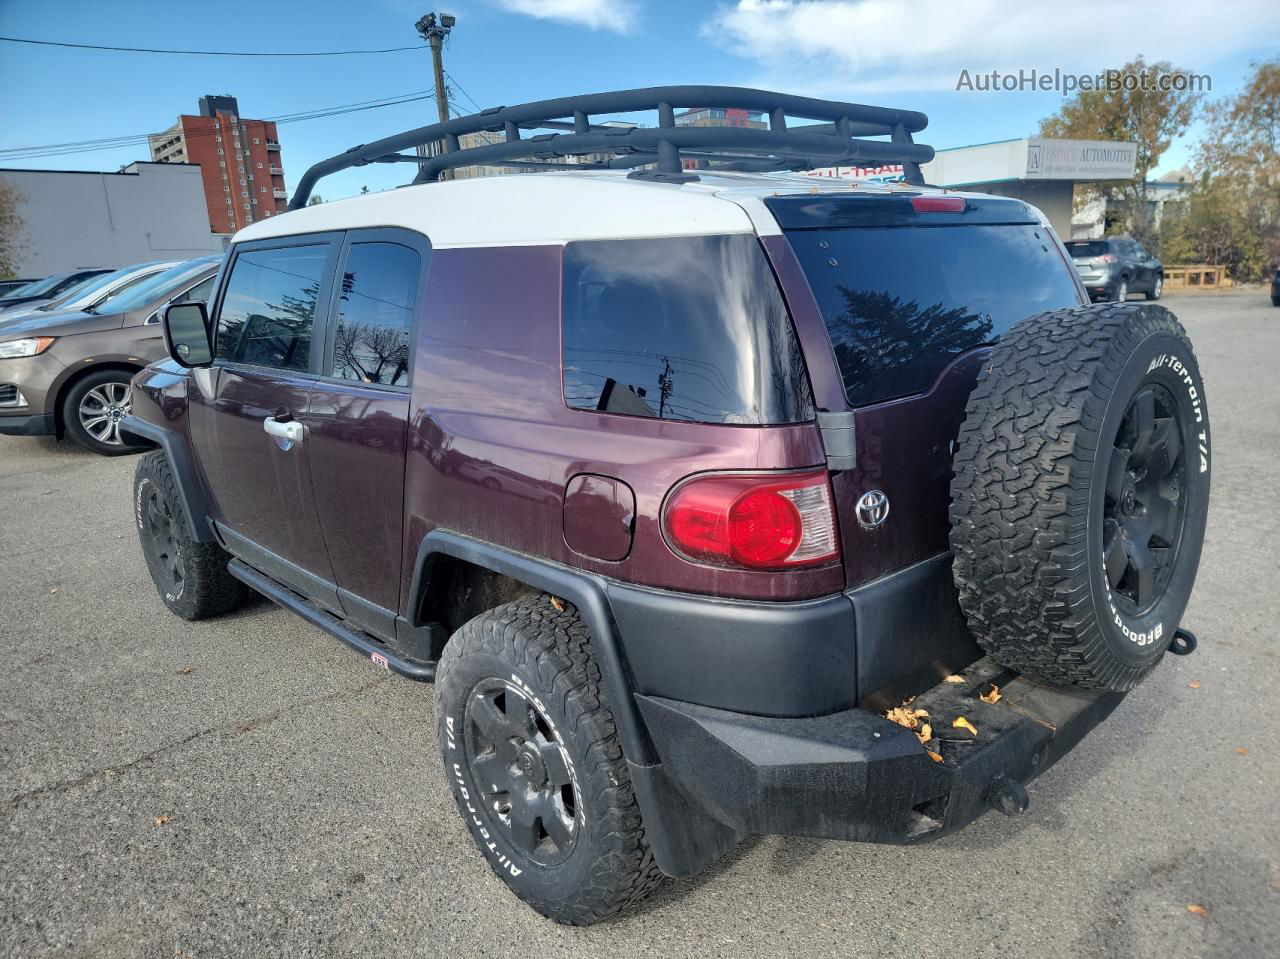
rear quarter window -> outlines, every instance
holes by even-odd
[[[1073,273],[1059,253],[1052,237],[1039,225],[1015,224],[787,230],[787,235],[809,281],[829,333],[850,405],[861,406],[926,391],[946,366],[961,352],[992,342],[1016,322],[1037,312],[1080,304]]]
[[[669,420],[749,425],[803,422],[813,418],[813,404],[804,363],[788,313],[767,260],[755,236],[712,236],[632,240],[585,241],[566,244],[564,263],[563,310],[564,398],[570,408]]]

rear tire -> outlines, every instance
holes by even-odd
[[[141,451],[148,447],[129,444],[118,430],[123,417],[128,411],[127,394],[133,373],[127,370],[107,369],[90,373],[74,383],[64,397],[62,407],[62,421],[66,436],[85,449],[104,455],[119,455]]]
[[[1056,310],[1025,319],[1001,338],[979,377],[958,440],[952,489],[951,543],[961,606],[978,643],[1000,663],[1050,683],[1116,690],[1130,690],[1151,671],[1167,649],[1189,599],[1200,557],[1209,500],[1210,435],[1203,383],[1188,338],[1172,314],[1159,306],[1116,304]]]
[[[249,588],[230,574],[227,567],[230,555],[216,543],[198,543],[193,540],[167,457],[162,450],[152,450],[139,460],[135,475],[134,508],[141,546],[151,576],[162,599],[172,612],[187,620],[194,621],[230,612],[243,604],[249,595]]]
[[[448,781],[461,815],[491,869],[522,899],[541,914],[561,923],[588,926],[646,895],[662,879],[645,839],[640,812],[609,708],[603,701],[587,628],[572,606],[558,610],[544,594],[502,605],[469,621],[449,639],[439,663],[436,681],[438,735]]]
[[[1155,301],[1159,300],[1162,294],[1163,286],[1163,276],[1157,275],[1153,281],[1152,289],[1145,294],[1148,301]]]
[[[1122,303],[1127,301],[1128,291],[1128,283],[1127,278],[1123,277],[1119,280],[1113,295],[1113,302]]]

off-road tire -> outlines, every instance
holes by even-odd
[[[103,416],[116,418],[107,428],[108,441],[91,434],[82,421],[81,408],[91,397],[106,396],[105,390],[124,397],[134,373],[127,370],[115,369],[106,369],[92,372],[75,381],[63,396],[61,407],[62,426],[65,436],[83,448],[101,455],[114,456],[134,453],[149,448],[145,445],[136,445],[126,441],[119,431],[119,423],[128,407],[112,413],[109,409]]]
[[[163,450],[151,450],[140,459],[136,468],[133,500],[135,520],[144,557],[159,594],[171,611],[186,620],[195,621],[230,612],[243,604],[251,590],[228,572],[230,555],[216,543],[200,543],[193,540],[171,468]],[[181,577],[174,577],[175,568]]]
[[[609,707],[605,702],[587,628],[573,607],[539,594],[500,606],[467,622],[449,639],[438,666],[435,696],[439,739],[446,777],[464,821],[493,871],[522,899],[541,914],[562,923],[585,926],[605,918],[648,894],[662,878],[646,842],[641,816]],[[511,827],[501,821],[492,789],[477,780],[470,755],[474,736],[469,734],[467,704],[495,682],[517,684],[558,738],[573,782],[574,820],[572,846],[561,863],[542,866],[515,846]]]
[[[1161,306],[1101,304],[1047,312],[1022,320],[998,341],[968,402],[954,462],[950,540],[961,607],[978,642],[997,661],[1047,683],[1116,690],[1130,690],[1151,671],[1167,649],[1189,598],[1200,556],[1209,499],[1210,435],[1203,383],[1189,340],[1175,317]],[[1144,609],[1121,594],[1125,579],[1112,585],[1104,562],[1104,529],[1123,564],[1131,561],[1128,530],[1120,524],[1121,499],[1128,503],[1129,521],[1158,515],[1146,506],[1136,510],[1128,491],[1139,478],[1163,476],[1160,496],[1176,494],[1182,510],[1160,591],[1147,585],[1152,604]],[[1121,431],[1147,394],[1161,397],[1169,416],[1153,420],[1169,454],[1174,432],[1181,446],[1167,472],[1154,454],[1159,444],[1135,442],[1127,456]],[[1132,536],[1147,549],[1160,541],[1143,533]]]

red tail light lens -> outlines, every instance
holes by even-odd
[[[1107,253],[1097,257],[1097,261],[1111,263],[1117,261],[1117,257],[1113,254]]]
[[[966,201],[964,197],[954,196],[918,195],[911,198],[913,209],[917,212],[948,212],[963,213],[966,206]]]
[[[752,569],[782,569],[821,565],[839,557],[828,474],[822,470],[798,474],[714,474],[687,480],[672,493],[664,507],[663,522],[668,542],[677,553],[699,562]]]

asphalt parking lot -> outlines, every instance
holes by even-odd
[[[488,870],[457,815],[437,762],[431,688],[387,675],[298,619],[262,601],[221,620],[188,625],[169,614],[155,593],[136,543],[129,502],[134,458],[103,459],[50,439],[0,439],[0,956],[351,955],[404,956],[733,956],[1263,957],[1280,955],[1280,709],[1280,650],[1273,639],[1280,612],[1280,517],[1274,485],[1280,473],[1280,315],[1263,292],[1167,297],[1191,332],[1205,374],[1214,435],[1214,491],[1204,560],[1186,622],[1202,639],[1196,655],[1171,658],[1073,753],[1031,787],[1031,810],[1017,821],[990,814],[959,834],[917,850],[776,838],[752,839],[697,880],[667,883],[643,905],[591,930],[562,928],[529,912]]]

